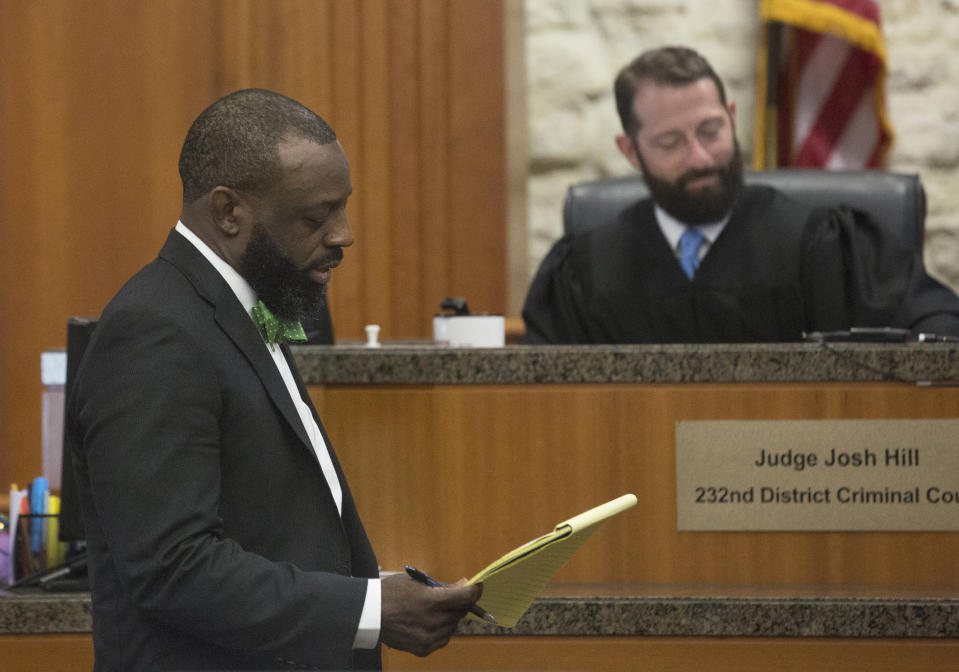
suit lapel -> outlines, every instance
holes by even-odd
[[[249,361],[278,411],[294,431],[304,447],[314,454],[308,437],[274,361],[264,346],[263,340],[252,321],[229,286],[196,248],[175,231],[171,232],[159,255],[181,270],[190,280],[200,295],[215,307],[215,319],[220,327]]]
[[[290,368],[298,392],[302,400],[308,407],[319,431],[324,445],[320,449],[325,449],[332,463],[336,477],[340,485],[342,500],[341,514],[338,518],[343,532],[348,536],[346,517],[342,514],[347,511],[347,507],[353,507],[351,495],[344,475],[335,453],[306,388],[299,374],[298,369],[288,345],[281,343],[280,348]],[[331,504],[336,505],[332,493],[328,488]]]
[[[299,394],[310,410],[313,418],[320,432],[326,447],[345,496],[347,490],[345,478],[335,453],[321,421],[309,395],[306,387],[299,373],[293,356],[288,345],[284,344],[280,346],[292,372]]]

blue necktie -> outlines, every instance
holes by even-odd
[[[695,273],[699,266],[699,251],[704,241],[704,236],[698,228],[694,227],[688,227],[680,238],[680,265],[691,281]]]

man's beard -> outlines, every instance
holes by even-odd
[[[733,155],[728,163],[722,167],[687,171],[674,183],[656,177],[649,171],[637,148],[637,154],[641,165],[644,180],[654,201],[665,211],[680,222],[690,225],[697,225],[718,222],[728,215],[743,186],[743,168],[739,143],[735,141]],[[686,189],[688,183],[697,179],[717,174],[720,184],[691,192]]]
[[[249,283],[259,298],[276,317],[285,320],[298,320],[321,316],[326,308],[326,285],[313,282],[307,275],[305,270],[298,269],[292,261],[283,254],[266,232],[265,227],[256,222],[248,244],[241,256],[239,272]],[[329,261],[342,259],[342,250],[337,248],[331,252]]]

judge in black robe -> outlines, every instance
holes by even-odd
[[[959,298],[925,273],[920,254],[909,250],[860,212],[841,207],[811,211],[770,187],[746,186],[736,201],[727,224],[708,251],[691,281],[685,274],[657,223],[652,199],[645,199],[624,210],[614,223],[560,239],[547,255],[534,279],[523,310],[527,343],[626,343],[783,342],[802,340],[804,332],[840,330],[856,327],[898,327],[946,335],[959,335]]]

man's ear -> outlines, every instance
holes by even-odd
[[[736,126],[736,105],[734,101],[730,101],[727,105],[727,108],[731,122],[734,133]]]
[[[242,218],[244,217],[246,208],[243,200],[238,193],[229,187],[217,186],[210,192],[209,203],[212,217],[218,229],[227,236],[234,237],[240,233],[242,226]]]
[[[641,166],[638,158],[636,154],[636,146],[632,139],[627,135],[621,134],[616,136],[615,141],[619,150],[631,165],[637,170],[641,170]]]

